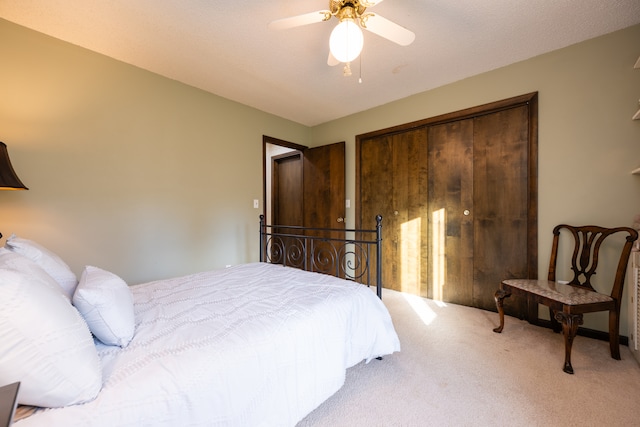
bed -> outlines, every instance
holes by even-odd
[[[0,313],[0,329],[12,331],[0,346],[0,379],[4,384],[22,380],[17,426],[293,426],[341,387],[348,367],[399,351],[400,344],[391,319],[379,296],[379,270],[367,272],[372,264],[379,267],[380,221],[375,230],[347,230],[343,240],[336,238],[336,230],[324,234],[316,230],[271,228],[260,221],[261,262],[129,286],[113,273],[88,265],[75,285],[65,262],[35,242],[13,236],[0,251],[0,292],[4,301],[15,301]],[[330,266],[335,275],[317,271],[328,266],[329,258],[340,264]],[[302,259],[304,269],[288,264],[292,259]],[[30,384],[44,382],[47,394]],[[378,233],[372,240],[361,237],[366,233]],[[63,397],[47,395],[52,387]],[[303,257],[286,255],[303,251]],[[368,287],[371,277],[377,286]],[[15,351],[22,344],[26,349]]]

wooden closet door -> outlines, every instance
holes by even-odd
[[[389,288],[417,294],[439,300],[496,311],[493,295],[503,279],[521,277],[537,278],[537,94],[533,93],[424,120],[360,135],[356,139],[356,181],[358,226],[366,226],[376,213],[383,214],[383,285]],[[537,307],[526,307],[526,301],[513,301],[504,306],[507,314],[523,318],[536,319]]]
[[[473,160],[474,126],[473,119],[466,119],[428,127],[428,187],[429,235],[428,244],[431,254],[431,262],[427,271],[429,298],[465,305],[473,306],[473,262],[474,256],[473,215]]]
[[[425,272],[429,264],[429,253],[427,244],[428,222],[428,212],[425,202],[428,190],[427,181],[427,133],[425,128],[421,128],[394,135],[394,172],[393,203],[391,216],[393,225],[393,234],[396,256],[396,263],[393,280],[395,289],[417,295],[427,296],[427,276]]]
[[[430,231],[429,244],[432,254],[429,269],[429,298],[496,311],[494,293],[502,279],[528,276],[527,240],[528,222],[528,105],[466,119],[429,126],[428,149]],[[524,316],[526,304],[522,301],[509,302],[509,314]]]
[[[383,218],[382,225],[383,229],[382,252],[384,256],[382,262],[382,283],[384,287],[395,289],[394,284],[396,265],[396,246],[394,242],[393,231],[395,227],[391,209],[393,194],[394,171],[393,152],[393,138],[389,137],[366,139],[361,142],[359,183],[361,187],[360,204],[361,208],[360,221],[356,228],[373,229],[375,218],[379,213]],[[376,259],[370,259],[370,265],[375,266]],[[376,276],[371,280],[375,282]]]
[[[474,153],[473,160],[474,180],[473,185],[474,275],[473,306],[494,311],[496,307],[493,295],[501,280],[508,278],[522,278],[529,277],[528,260],[529,194],[528,187],[531,179],[529,169],[529,106],[525,105],[481,116],[474,119]],[[524,317],[526,310],[526,301],[522,299],[515,299],[505,306],[508,314]]]
[[[426,296],[426,277],[423,273],[428,264],[428,253],[426,246],[427,220],[425,200],[427,190],[426,157],[426,129],[417,129],[408,132],[363,140],[360,146],[360,187],[361,227],[372,228],[375,223],[374,219],[377,214],[383,215],[383,273],[382,282],[384,287]]]

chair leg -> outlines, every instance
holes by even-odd
[[[549,307],[549,313],[551,321],[551,325],[553,332],[558,333],[562,331],[562,327],[561,325],[556,318],[556,311]]]
[[[494,298],[496,302],[497,309],[498,309],[500,325],[492,330],[497,333],[501,333],[503,329],[504,325],[504,313],[503,302],[505,297],[509,297],[511,294],[502,289],[498,289],[494,294]]]
[[[619,361],[621,358],[619,346],[619,315],[617,310],[609,310],[609,336],[611,357]]]
[[[578,326],[583,323],[583,314],[570,314],[558,311],[555,315],[555,319],[562,322],[562,326],[564,335],[565,347],[565,358],[563,371],[570,374],[574,373],[571,363],[571,353],[573,341],[577,333]]]

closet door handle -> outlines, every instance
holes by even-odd
[[[338,223],[340,223],[344,222],[344,218],[342,217],[338,217],[337,220]]]

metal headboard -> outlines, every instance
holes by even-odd
[[[369,287],[375,279],[377,297],[382,298],[382,216],[376,216],[376,229],[347,229],[315,228],[299,226],[266,225],[264,215],[260,215],[260,262],[276,263],[309,271],[324,273],[365,284]],[[372,273],[372,262],[375,262],[375,269]]]

